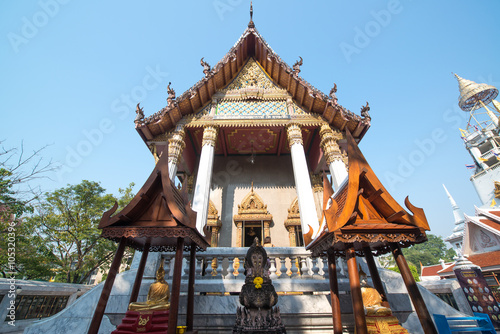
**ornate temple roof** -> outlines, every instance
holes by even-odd
[[[362,117],[355,114],[338,104],[335,95],[336,85],[329,97],[299,76],[301,61],[296,63],[292,68],[276,54],[258,32],[251,20],[248,27],[227,54],[212,68],[202,58],[201,63],[204,68],[205,76],[177,98],[169,84],[169,95],[167,106],[145,119],[136,119],[136,129],[145,142],[149,141],[158,136],[164,134],[174,128],[183,117],[193,115],[209,105],[217,92],[229,86],[249,60],[254,59],[276,86],[291,96],[294,102],[307,111],[320,116],[335,128],[343,131],[348,128],[356,139],[361,139],[370,126],[370,117],[367,113]]]
[[[423,210],[412,205],[407,197],[404,203],[413,214],[409,213],[399,205],[383,186],[367,162],[349,131],[346,131],[347,136],[349,167],[348,179],[332,197],[331,205],[324,212],[324,220],[317,237],[311,241],[310,236],[304,234],[304,240],[308,248],[317,256],[331,249],[336,252],[343,252],[347,244],[353,244],[356,251],[360,251],[364,246],[368,246],[379,254],[389,251],[388,243],[398,243],[403,247],[407,247],[413,244],[427,241],[425,231],[430,229]]]
[[[465,79],[454,73],[459,85],[460,94],[459,99],[459,105],[461,109],[465,111],[469,111],[481,108],[480,100],[485,104],[487,104],[494,100],[498,94],[498,90],[493,86],[486,84],[479,84],[474,82],[470,80]]]

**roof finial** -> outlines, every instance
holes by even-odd
[[[249,28],[254,28],[255,26],[253,20],[253,6],[251,1],[250,10],[250,21],[248,25]]]
[[[496,98],[499,92],[496,87],[486,84],[479,84],[470,80],[465,79],[461,77],[455,73],[453,73],[458,81],[460,94],[459,101],[459,106],[462,110],[467,111],[473,111],[482,107],[489,103]],[[499,123],[495,119],[495,124]]]

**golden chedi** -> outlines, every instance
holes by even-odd
[[[164,280],[165,272],[163,266],[163,262],[161,262],[160,266],[156,273],[156,280],[150,285],[146,302],[133,302],[129,304],[129,310],[134,311],[154,311],[169,310],[170,304],[169,300],[170,298],[170,292],[168,283]]]

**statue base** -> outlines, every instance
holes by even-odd
[[[408,331],[400,325],[398,319],[391,314],[386,315],[367,315],[366,319],[368,334],[408,334]]]
[[[111,334],[124,334],[145,333],[166,334],[168,327],[169,310],[165,311],[127,311],[121,323]]]
[[[269,334],[286,334],[286,330],[281,320],[280,312],[278,306],[267,310],[258,309],[260,310],[248,309],[245,307],[238,307],[237,310],[236,322],[232,332],[234,334],[260,334],[264,333]]]

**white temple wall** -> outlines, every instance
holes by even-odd
[[[236,247],[237,230],[232,217],[238,214],[238,206],[251,190],[253,180],[254,190],[262,199],[273,219],[270,229],[272,243],[277,247],[290,247],[289,234],[284,225],[288,213],[288,209],[297,195],[295,188],[291,159],[290,155],[278,156],[256,156],[254,164],[250,163],[248,156],[215,157],[211,191],[210,198],[218,211],[222,224],[219,239],[219,247]]]
[[[471,254],[467,254],[470,255],[500,250],[500,237],[474,224],[469,223],[470,243]]]

